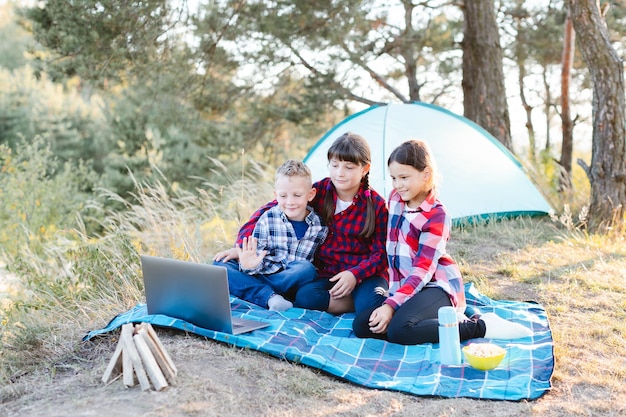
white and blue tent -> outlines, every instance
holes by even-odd
[[[408,139],[422,139],[428,143],[433,153],[440,173],[439,196],[455,222],[483,218],[545,215],[551,211],[550,205],[525,172],[519,161],[496,139],[485,130],[470,120],[440,107],[423,103],[375,105],[348,117],[329,130],[309,152],[303,161],[311,168],[315,181],[328,176],[327,150],[335,139],[346,132],[354,132],[368,140],[372,154],[372,164],[370,174],[370,185],[386,199],[392,189],[386,161],[393,149]]]

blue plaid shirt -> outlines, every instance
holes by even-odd
[[[305,234],[301,239],[297,238],[294,227],[281,209],[276,205],[262,214],[255,226],[252,235],[258,239],[258,250],[267,250],[267,254],[259,265],[253,269],[240,269],[250,275],[259,274],[273,274],[286,268],[287,264],[296,260],[306,260],[312,262],[317,249],[324,240],[328,232],[328,227],[322,226],[320,217],[308,206],[309,213],[304,220],[308,226]]]

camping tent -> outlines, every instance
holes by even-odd
[[[551,210],[550,205],[525,173],[523,167],[505,147],[486,131],[470,120],[437,106],[421,103],[391,104],[374,106],[348,117],[328,131],[309,152],[304,161],[311,169],[315,180],[328,176],[327,150],[335,139],[346,132],[354,132],[366,138],[370,145],[373,159],[370,174],[370,185],[384,197],[388,197],[392,188],[387,169],[387,159],[394,148],[406,140],[413,138],[425,140],[430,146],[437,164],[441,178],[439,190],[439,196],[454,220],[495,217],[508,217],[520,215],[543,215]]]

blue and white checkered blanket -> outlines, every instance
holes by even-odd
[[[92,331],[85,336],[85,340],[112,331],[126,323],[148,322],[152,325],[179,329],[233,345],[261,351],[280,358],[313,367],[356,384],[371,388],[393,390],[423,396],[448,397],[464,397],[497,400],[518,400],[538,398],[551,388],[551,379],[554,368],[553,340],[546,312],[540,305],[532,302],[493,300],[478,292],[472,284],[466,284],[465,288],[469,311],[483,313],[492,311],[505,318],[522,324],[533,329],[533,336],[514,340],[491,340],[507,350],[507,356],[496,369],[489,371],[478,371],[464,362],[461,366],[446,366],[439,363],[439,344],[426,344],[414,346],[405,346],[372,339],[360,339],[355,337],[351,330],[353,314],[335,316],[324,312],[294,308],[284,312],[269,311],[236,298],[230,299],[234,316],[271,322],[269,327],[238,336],[217,332],[194,326],[184,321],[161,315],[148,315],[144,303],[117,316],[103,329]]]

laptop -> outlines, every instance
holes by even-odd
[[[184,320],[199,327],[235,335],[244,333],[269,326],[268,322],[232,317],[226,268],[221,266],[197,263],[166,258],[143,255],[141,260],[148,315],[160,314]]]

